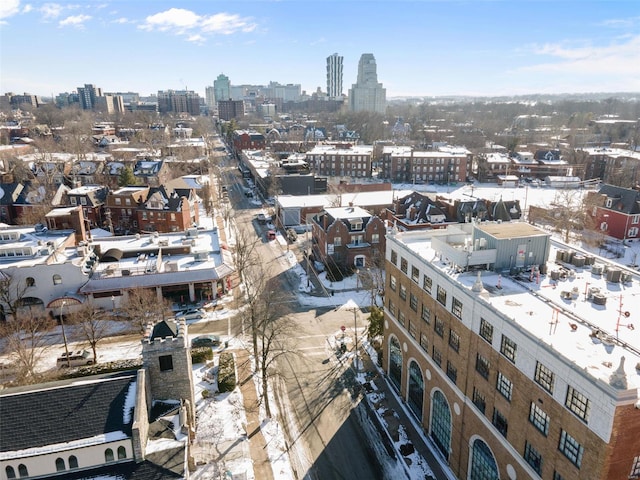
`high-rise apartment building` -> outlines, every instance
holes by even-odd
[[[639,273],[552,240],[550,233],[524,222],[483,222],[459,224],[445,229],[404,232],[392,231],[386,238],[385,272],[383,366],[391,382],[459,479],[631,479],[640,476],[640,335],[635,329],[634,299],[640,294]]]
[[[231,86],[229,78],[225,74],[220,74],[214,81],[214,97],[216,103],[225,100],[231,99]]]
[[[228,100],[217,101],[218,115],[221,120],[228,121],[235,118],[239,118],[245,115],[244,100]]]
[[[91,84],[85,84],[84,87],[78,87],[78,92],[81,108],[85,110],[91,110],[95,108],[96,104],[96,98],[102,96],[102,89],[97,87]]]
[[[169,90],[167,91],[158,91],[158,111],[161,113],[188,113],[192,115],[200,115],[200,98],[198,94],[192,91],[183,90],[181,91]]]
[[[357,81],[349,91],[349,102],[350,110],[354,112],[363,111],[368,111],[380,113],[385,113],[386,107],[386,92],[381,83],[378,83],[376,62],[373,54],[362,54],[358,66],[358,70]]]
[[[343,91],[343,57],[335,53],[326,58],[327,96],[331,99],[342,97]]]

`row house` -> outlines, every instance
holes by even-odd
[[[256,131],[238,130],[233,131],[233,147],[235,152],[240,152],[244,150],[264,150],[266,147],[266,139],[264,135]]]
[[[320,175],[349,177],[356,178],[371,177],[372,173],[373,151],[373,146],[364,146],[362,145],[345,148],[339,146],[329,145],[317,145],[307,153],[307,159],[313,171]]]
[[[595,257],[587,257],[568,246],[553,240],[548,232],[523,222],[501,223],[485,222],[449,226],[445,229],[389,233],[386,238],[383,351],[383,367],[391,384],[458,479],[515,479],[632,479],[640,474],[640,435],[640,404],[639,389],[640,335],[628,318],[633,314],[620,305],[632,305],[639,285],[633,272]]]
[[[162,160],[157,160],[141,159],[136,161],[133,167],[133,174],[138,178],[140,183],[151,186],[159,186],[171,179],[171,173],[168,163]]]
[[[322,262],[330,268],[334,267],[344,270],[364,267],[384,255],[386,226],[384,221],[379,217],[359,207],[350,206],[344,207],[327,208],[312,218],[312,230],[313,252],[315,258]]]
[[[590,223],[593,229],[607,235],[621,240],[634,239],[640,238],[640,191],[607,184],[603,184],[597,192],[588,192],[585,203],[586,213],[590,219]]]
[[[437,150],[421,151],[414,150],[409,147],[384,147],[381,163],[381,171],[386,177],[396,182],[419,183],[440,183],[465,182],[470,174],[472,155],[467,149],[462,147],[440,146]]]
[[[104,210],[106,199],[108,192],[108,188],[100,185],[87,185],[66,191],[69,204],[73,206],[80,206],[83,211],[83,217],[87,223],[88,229],[104,226]]]
[[[106,210],[105,214],[108,222],[108,228],[115,233],[124,233],[138,230],[139,226],[137,216],[137,209],[146,200],[150,188],[146,186],[127,186],[111,192],[107,197],[106,202]]]

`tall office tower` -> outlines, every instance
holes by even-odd
[[[96,98],[102,96],[102,92],[101,88],[96,87],[91,84],[85,84],[84,87],[78,87],[78,91],[80,102],[82,109],[86,110],[90,110],[94,108],[96,102]]]
[[[217,107],[216,103],[214,87],[212,86],[208,86],[206,87],[205,88],[205,103],[207,107],[208,107],[210,111],[214,111]]]
[[[338,55],[337,52],[326,58],[327,63],[326,67],[327,73],[327,96],[332,99],[335,99],[342,96],[343,80],[343,57]]]
[[[231,86],[229,78],[223,74],[219,74],[214,83],[214,90],[215,102],[218,102],[231,99]]]
[[[386,107],[386,91],[380,82],[378,84],[376,64],[373,54],[363,54],[359,60],[357,81],[349,91],[349,102],[350,110],[355,112],[362,111],[369,111],[381,113],[385,113]]]

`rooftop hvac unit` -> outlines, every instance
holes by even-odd
[[[170,244],[169,243],[168,239],[162,239],[158,241],[159,246],[163,246],[166,247]]]
[[[178,263],[173,261],[166,263],[165,270],[168,272],[176,272],[179,270]]]
[[[616,268],[609,268],[606,274],[606,278],[608,282],[615,283],[619,283],[621,279],[621,270]]]

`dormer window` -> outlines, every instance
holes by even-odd
[[[70,203],[75,206],[76,204],[77,206],[77,198],[75,197],[70,197]]]
[[[605,204],[606,208],[611,208],[613,204],[613,199],[611,198],[607,198]]]

